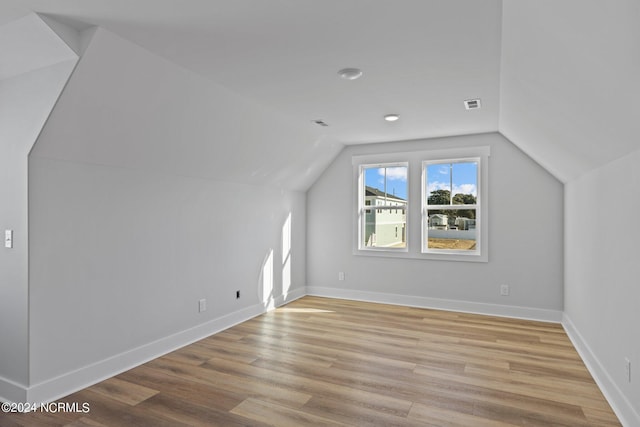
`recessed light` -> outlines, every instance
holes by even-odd
[[[345,68],[338,71],[338,75],[342,78],[348,80],[354,80],[360,78],[363,74],[362,70],[361,70],[357,68]]]
[[[393,122],[398,120],[401,117],[397,114],[388,114],[384,116],[384,119],[389,122]]]

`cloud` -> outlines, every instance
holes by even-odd
[[[467,184],[455,185],[454,183],[453,190],[453,195],[461,193],[462,194],[473,194],[471,195],[477,196],[477,189],[475,184]]]
[[[430,181],[428,185],[427,191],[428,195],[437,190],[449,190],[450,186],[448,182],[446,182]]]
[[[378,168],[378,174],[383,177],[385,176],[385,169],[386,169],[386,174],[387,180],[397,180],[406,181],[407,177],[407,167],[389,167],[389,168]]]
[[[477,196],[477,188],[475,184],[453,184],[453,195],[460,194],[472,194],[473,196]],[[427,195],[431,194],[433,191],[440,190],[450,190],[450,186],[449,182],[430,181],[428,185],[427,191]]]

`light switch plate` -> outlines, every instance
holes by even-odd
[[[5,230],[5,237],[4,241],[5,243],[5,248],[13,248],[13,230]]]

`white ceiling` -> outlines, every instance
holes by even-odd
[[[500,119],[499,131],[563,182],[569,182],[590,170],[640,149],[640,105],[637,101],[640,97],[640,0],[538,0],[532,1],[504,0],[503,7]]]
[[[600,165],[639,149],[640,113],[636,100],[640,95],[640,2],[635,0],[410,0],[1,0],[0,26],[35,10],[79,29],[95,24],[199,74],[286,119],[295,129],[306,128],[314,135],[345,144],[398,140],[499,131],[565,183]],[[361,67],[365,75],[357,81],[340,80],[335,72],[344,67]],[[469,112],[462,107],[464,99],[481,98],[483,109]],[[398,112],[402,118],[396,123],[383,122],[382,115]],[[11,41],[2,40],[0,64],[11,49]],[[331,126],[318,129],[313,120],[322,119]]]
[[[61,62],[77,58],[76,54],[56,37],[55,33],[36,16],[32,14],[12,21],[0,26],[0,81],[31,71]]]
[[[296,125],[313,126],[312,119],[323,119],[329,126],[321,131],[341,143],[362,143],[494,131],[498,130],[501,0],[401,0],[389,1],[367,0],[94,0],[3,0],[0,10],[0,23],[29,10],[47,14],[66,23],[99,25],[151,51],[288,116]],[[346,81],[338,78],[337,71],[345,67],[360,67],[365,73],[359,81]],[[463,100],[481,97],[483,109],[474,111],[464,110]],[[381,120],[386,113],[399,113],[402,120],[391,124]]]

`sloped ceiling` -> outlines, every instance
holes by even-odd
[[[106,30],[98,28],[95,32],[31,153],[32,156],[186,176],[259,185],[269,184],[291,189],[303,189],[309,186],[322,171],[316,164],[327,165],[343,146],[314,134],[304,127],[292,125],[281,115],[172,63]]]
[[[72,21],[98,25],[153,52],[284,115],[295,125],[313,127],[312,120],[321,119],[331,125],[321,131],[327,136],[348,144],[493,131],[497,130],[501,13],[499,0],[402,0],[393,2],[377,0],[192,0],[186,2],[174,0],[7,0],[68,23]],[[343,67],[360,67],[365,75],[358,81],[340,81],[336,72]],[[480,97],[484,108],[473,112],[464,110],[463,100]],[[390,125],[381,118],[388,113],[399,113],[402,119]]]
[[[37,15],[31,13],[0,26],[0,80],[6,79],[38,69],[69,60],[77,59],[77,55],[64,43],[56,35]]]
[[[636,149],[637,109],[632,102],[639,89],[633,76],[638,75],[638,2],[633,0],[600,1],[596,0],[533,1],[505,0],[401,0],[392,2],[380,0],[191,0],[187,3],[175,0],[5,0],[0,7],[0,23],[21,12],[36,11],[81,29],[88,24],[96,24],[227,89],[287,122],[293,131],[281,130],[282,144],[278,146],[287,162],[296,162],[296,173],[322,168],[328,156],[314,156],[324,142],[349,144],[500,131],[565,183],[587,170]],[[352,82],[339,79],[335,73],[342,67],[361,67],[365,76]],[[482,98],[482,110],[465,111],[462,101],[471,98]],[[301,141],[319,148],[288,158],[288,149],[298,150]],[[383,122],[382,115],[399,112],[401,119],[394,123]],[[317,128],[313,120],[322,118],[330,127]]]
[[[640,77],[640,2],[633,0],[600,1],[596,0],[539,0],[533,1],[503,0],[503,13],[500,121],[498,130],[562,181],[567,182],[588,171],[640,148]]]

